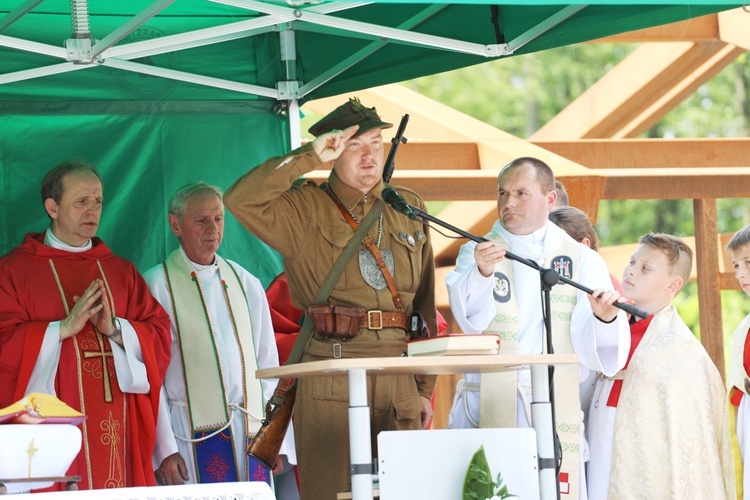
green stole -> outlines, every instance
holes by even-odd
[[[182,357],[183,375],[186,389],[188,413],[193,439],[199,439],[226,426],[230,418],[223,377],[213,330],[197,275],[189,265],[182,251],[179,247],[163,263],[172,304],[178,343]],[[252,332],[252,325],[246,293],[239,277],[233,267],[224,259],[216,255],[220,276],[240,353],[243,370],[244,415],[248,438],[253,437],[261,425],[260,419],[263,415],[263,393],[260,381],[255,379],[255,372],[258,368]],[[199,482],[239,481],[234,444],[234,437],[230,427],[218,435],[205,441],[193,443],[194,459]],[[202,456],[207,453],[226,455],[224,463],[234,464],[234,470],[216,477],[210,477],[217,468],[208,466],[211,472],[207,472]]]
[[[569,491],[569,498],[578,498],[580,433],[581,429],[581,413],[578,366],[573,364],[556,366],[554,377],[556,428],[563,451],[563,459],[561,471],[561,492]],[[517,371],[481,374],[480,393],[480,427],[496,427],[511,428],[517,426]],[[508,279],[508,283],[495,283],[496,289],[500,289],[500,294],[510,294],[509,301],[502,303],[495,300],[496,315],[484,333],[497,334],[501,336],[500,355],[518,355],[518,307],[512,261],[506,258],[496,265],[494,273],[501,273]],[[555,354],[574,354],[570,331],[572,312],[577,302],[577,290],[571,285],[557,284],[552,289],[550,298],[553,342]],[[544,263],[545,268],[554,266],[553,260],[559,260],[561,256],[567,257],[573,273],[570,279],[578,281],[580,244],[569,238],[563,238],[562,242]],[[491,232],[486,237],[510,252],[510,248],[499,233]],[[546,335],[542,343],[546,349]],[[563,481],[566,473],[568,481]]]

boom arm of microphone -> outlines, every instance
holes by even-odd
[[[506,250],[505,257],[521,263],[531,268],[539,270],[546,284],[552,286],[559,281],[570,285],[590,295],[593,293],[593,290],[577,282],[563,276],[551,269],[545,269],[535,262],[524,258]],[[417,218],[426,219],[469,239],[476,242],[481,242],[490,241],[488,239],[474,235],[434,217],[417,207],[406,204],[410,210]],[[648,313],[631,304],[614,302],[614,306],[623,310],[632,315],[645,319],[648,317]],[[391,191],[403,201],[399,195],[391,189]],[[383,199],[388,202],[384,195]],[[404,213],[401,209],[396,210]],[[385,195],[385,188],[383,192]]]

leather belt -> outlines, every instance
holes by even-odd
[[[384,312],[380,310],[372,310],[366,311],[365,315],[360,320],[359,328],[366,328],[372,330],[380,330],[384,328],[399,328],[404,330],[408,330],[408,317],[406,314],[398,312]]]

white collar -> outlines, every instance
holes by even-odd
[[[193,261],[189,258],[185,252],[183,247],[180,244],[180,250],[181,254],[190,268],[199,273],[200,272],[208,270],[214,270],[218,269],[218,261],[215,254],[213,263],[206,265],[200,264]]]
[[[91,239],[81,246],[73,246],[66,243],[61,240],[54,235],[50,226],[45,233],[44,244],[47,246],[60,250],[78,253],[92,249],[93,244]]]
[[[546,224],[539,229],[529,234],[525,235],[513,235],[516,237],[528,243],[537,244],[543,245],[547,230],[547,226]]]

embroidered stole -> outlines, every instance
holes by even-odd
[[[71,339],[76,361],[76,377],[78,384],[79,410],[89,417],[82,423],[83,449],[86,471],[79,471],[86,476],[81,489],[119,488],[127,486],[127,405],[127,401],[118,384],[110,341],[95,329],[91,322],[87,322],[81,331]],[[113,318],[116,314],[114,298],[100,262],[85,259],[60,262],[57,266],[51,258],[49,262],[67,316],[74,305],[73,295],[81,295],[93,280],[102,279],[106,288],[106,295]],[[58,380],[71,377],[58,374]],[[64,343],[61,349],[69,349]]]
[[[188,413],[193,439],[200,439],[227,425],[230,415],[225,390],[224,377],[217,350],[214,334],[199,280],[196,274],[188,265],[180,248],[172,252],[163,264],[172,305],[178,342],[182,358],[183,374],[186,389]],[[245,290],[232,265],[216,254],[222,286],[239,348],[243,371],[244,408],[250,415],[244,414],[248,440],[255,435],[261,424],[260,419],[263,415],[263,394],[260,381],[255,379],[255,372],[258,368],[252,333],[252,324]],[[231,426],[215,436],[193,444],[194,462],[198,482],[224,482],[241,480],[235,455],[234,440],[243,436],[233,436]],[[254,471],[246,477],[252,478],[258,474]],[[248,469],[253,469],[248,460]]]
[[[561,491],[569,494],[571,498],[578,498],[580,433],[581,429],[581,410],[579,388],[578,365],[555,366],[554,380],[556,427],[563,451],[561,483],[567,483],[567,492],[561,484]],[[517,371],[508,372],[482,374],[480,386],[480,427],[517,427]],[[518,353],[518,306],[511,259],[506,258],[495,266],[495,295],[496,315],[484,333],[498,334],[501,338],[499,354],[513,355]],[[571,315],[577,301],[576,296],[577,290],[571,285],[559,284],[552,288],[550,297],[552,330],[554,351],[557,355],[574,353],[570,332]],[[554,257],[544,262],[545,267],[554,267],[556,271],[571,279],[577,280],[579,267],[578,263],[580,251],[577,243],[571,239],[565,238],[553,253]],[[493,232],[485,236],[508,251],[509,246],[498,233]],[[546,334],[543,341],[546,347]]]
[[[744,351],[746,338],[750,327],[750,315],[748,315],[740,323],[735,330],[733,334],[732,341],[731,359],[727,383],[730,388],[734,387],[746,394],[745,381],[747,377],[744,366]]]

